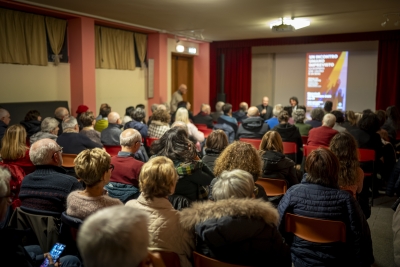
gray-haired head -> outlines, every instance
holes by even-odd
[[[164,104],[160,104],[157,106],[157,110],[167,110],[167,106]]]
[[[144,212],[138,209],[132,207],[119,205],[101,209],[84,220],[77,237],[77,244],[86,267],[125,266],[128,262],[130,266],[138,266],[148,256],[149,235],[147,226],[148,222],[148,215]]]
[[[153,113],[156,109],[157,111],[158,105],[159,104],[152,104],[151,106],[151,110]]]
[[[58,151],[59,151],[60,147],[55,141],[47,138],[36,141],[33,145],[32,145],[29,151],[29,155],[31,162],[35,165],[49,165],[49,164],[53,165],[52,162],[52,158],[54,154]]]
[[[296,109],[296,110],[292,112],[293,119],[295,123],[303,123],[305,119],[305,111],[303,109],[299,109],[300,108]]]
[[[64,107],[58,107],[55,111],[54,116],[59,119],[62,120],[67,117],[69,116],[69,110]]]
[[[216,111],[219,112],[223,111],[222,110],[222,107],[226,104],[222,101],[219,101],[217,102],[215,108],[216,106]]]
[[[142,108],[137,108],[132,112],[131,113],[131,117],[136,121],[140,122],[144,119],[146,115],[145,114],[145,110]]]
[[[67,129],[75,129],[78,124],[76,118],[72,116],[68,116],[70,117],[65,118],[62,123],[63,132],[64,131]]]
[[[47,117],[42,121],[41,126],[41,130],[42,132],[46,132],[50,133],[51,132],[58,127],[59,123],[55,118]]]
[[[119,119],[120,121],[120,115],[116,112],[110,112],[108,116],[107,116],[109,124],[110,123],[117,124],[118,122]]]
[[[133,145],[137,142],[141,142],[142,138],[142,137],[139,131],[138,131],[134,129],[130,128],[125,130],[120,134],[120,145],[123,146],[131,147]]]
[[[212,195],[215,201],[232,198],[250,198],[253,196],[254,188],[254,181],[253,176],[249,173],[242,170],[236,169],[231,171],[223,171],[219,177],[218,177],[217,181],[214,185],[212,191]]]
[[[332,114],[329,113],[327,114],[323,117],[322,125],[324,126],[331,127],[331,128],[335,125],[336,119],[336,117]]]
[[[323,109],[318,107],[319,108],[316,108],[312,110],[311,109],[310,115],[312,119],[318,121],[322,121],[322,120],[324,116],[324,114],[325,114]]]
[[[278,104],[274,106],[273,110],[273,114],[276,118],[283,109],[283,106],[280,104]]]

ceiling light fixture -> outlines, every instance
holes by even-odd
[[[389,16],[392,15],[397,16],[399,17],[395,23],[394,21],[394,25],[397,26],[399,26],[400,22],[400,13],[385,13],[387,14],[383,14],[384,19],[385,19],[381,24],[382,27],[384,27],[388,24],[389,20]]]
[[[271,29],[275,31],[291,31],[299,29],[306,27],[310,25],[310,20],[299,18],[281,18],[279,19],[274,21],[269,24]],[[292,30],[290,26],[294,27],[292,28]]]

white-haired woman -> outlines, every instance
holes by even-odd
[[[283,240],[277,228],[279,217],[277,210],[268,202],[258,199],[254,199],[254,181],[252,175],[245,171],[236,169],[231,171],[224,171],[213,186],[212,192],[215,202],[196,202],[190,207],[181,211],[181,223],[184,228],[193,231],[196,235],[197,251],[206,256],[228,263],[249,266],[265,266],[266,258],[269,266],[291,266],[290,250]]]
[[[41,126],[41,130],[30,137],[30,145],[31,145],[35,142],[41,139],[48,138],[56,141],[58,136],[59,128],[59,123],[55,118],[47,117],[42,121]]]
[[[180,121],[184,122],[187,126],[188,128],[188,132],[189,136],[193,136],[197,141],[202,142],[204,141],[204,133],[200,132],[196,126],[190,122],[189,118],[189,114],[187,109],[183,108],[179,108],[176,113],[175,120],[176,121]]]

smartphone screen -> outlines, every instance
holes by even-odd
[[[59,257],[63,251],[66,245],[60,243],[56,243],[53,247],[50,252],[50,254],[54,262],[56,262]],[[45,259],[40,267],[47,267],[49,265],[49,261],[46,257]]]

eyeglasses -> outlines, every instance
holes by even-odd
[[[114,165],[112,164],[111,163],[109,169],[111,169],[111,173],[114,169]]]
[[[59,150],[58,150],[55,152],[54,152],[53,156],[59,152],[62,154],[63,152],[63,147],[60,146]]]

